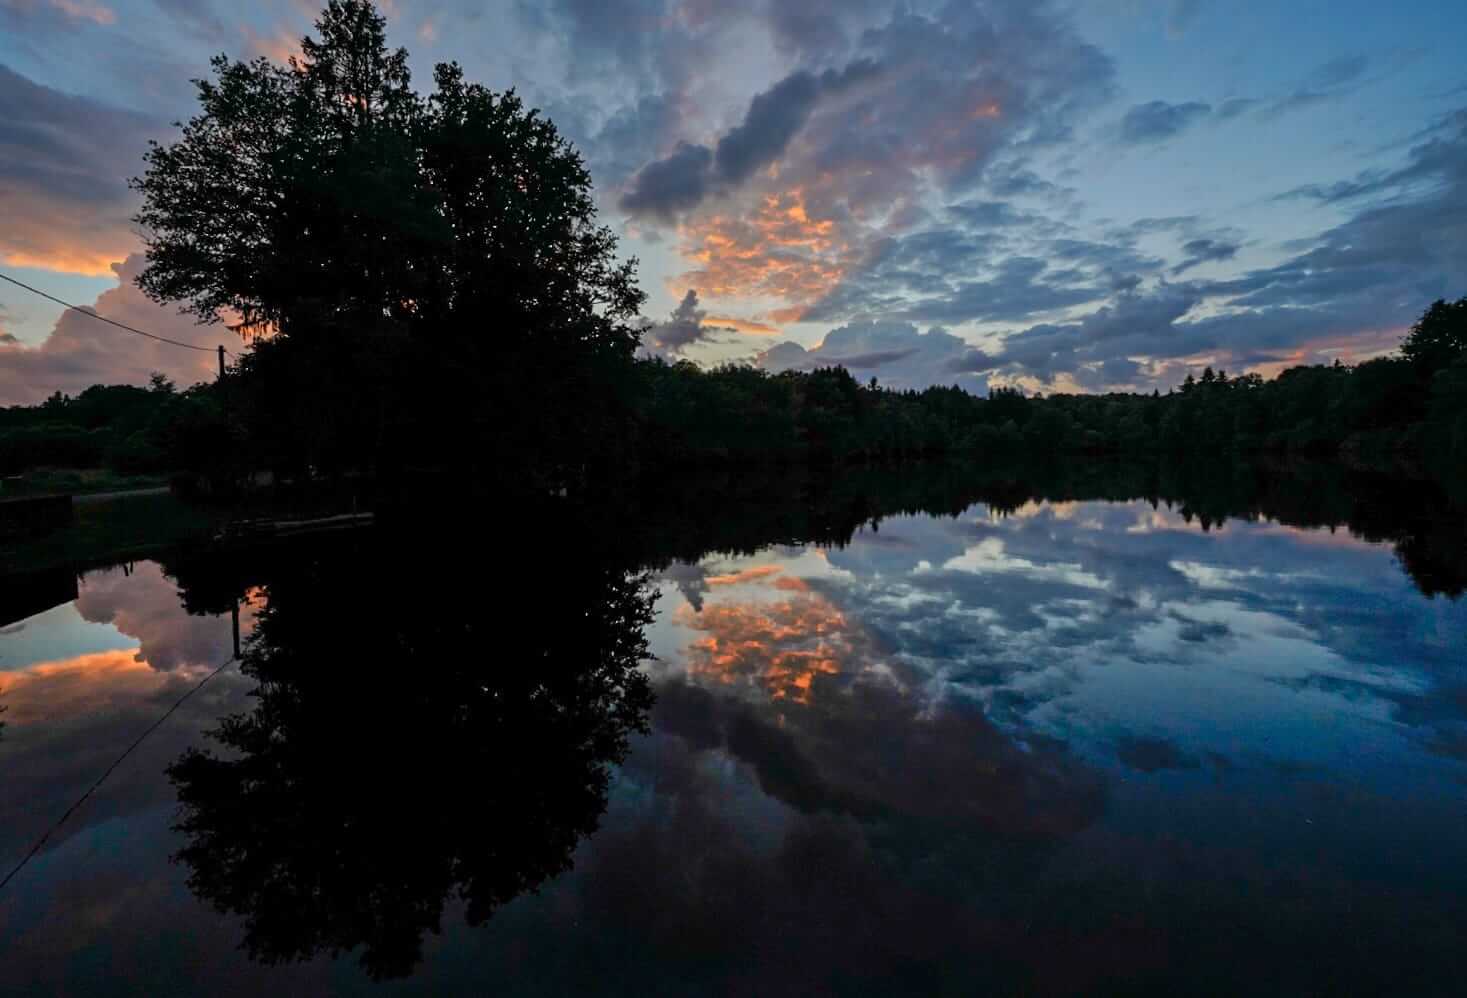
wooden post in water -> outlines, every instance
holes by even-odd
[[[225,373],[225,348],[221,343],[218,347],[218,379],[222,380]]]
[[[232,623],[233,652],[234,658],[238,658],[240,654],[240,633],[239,610],[239,598],[232,599],[232,607],[231,611]]]

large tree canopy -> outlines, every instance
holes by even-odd
[[[524,451],[527,435],[540,436],[562,465],[587,447],[586,427],[605,425],[617,377],[607,369],[628,364],[639,340],[635,320],[644,298],[635,281],[635,261],[617,261],[615,236],[597,222],[589,175],[578,154],[551,124],[510,92],[500,95],[465,80],[457,64],[438,65],[433,92],[424,99],[411,89],[406,51],[387,48],[384,20],[367,0],[330,0],[298,57],[286,65],[215,58],[213,79],[196,81],[200,110],[173,143],[152,146],[144,175],[132,182],[144,197],[136,219],[146,232],[149,262],[137,283],[155,300],[174,302],[208,322],[238,316],[244,329],[269,331],[242,367],[257,380],[252,424],[281,428],[272,451],[296,443],[314,464],[328,452],[371,460],[405,423],[460,418]],[[571,402],[582,411],[574,422],[561,417]]]

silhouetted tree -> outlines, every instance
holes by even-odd
[[[1415,365],[1430,375],[1449,366],[1459,358],[1467,354],[1467,296],[1451,303],[1441,299],[1434,302],[1412,327],[1401,347],[1402,354]]]
[[[597,224],[588,175],[579,156],[548,122],[518,100],[466,82],[456,64],[437,66],[434,92],[424,99],[412,90],[406,51],[387,49],[384,20],[367,0],[331,0],[291,63],[213,61],[214,79],[196,81],[200,110],[175,142],[151,147],[146,174],[132,183],[144,198],[137,220],[146,233],[149,262],[137,283],[155,301],[175,302],[207,322],[236,316],[243,328],[268,332],[243,359],[237,406],[269,460],[283,465],[392,466],[407,462],[534,459],[552,480],[613,446],[631,408],[625,397],[642,295],[635,282],[635,261],[617,262],[611,230]]]

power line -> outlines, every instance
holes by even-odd
[[[145,739],[165,722],[194,694],[237,659],[232,655],[187,691],[160,717],[147,729],[141,733],[60,818],[46,830],[22,859],[0,882],[0,891],[32,860],[50,838],[101,786],[107,779]]]
[[[89,309],[74,305],[0,272],[0,279],[22,288],[69,309],[132,333],[160,342],[202,352],[214,352],[215,348],[182,342],[142,330],[101,315]],[[231,357],[235,355],[225,350]]]

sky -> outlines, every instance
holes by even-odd
[[[1030,391],[1166,390],[1205,365],[1270,375],[1291,364],[1360,360],[1388,352],[1432,300],[1467,295],[1467,74],[1451,43],[1467,32],[1467,6],[1455,0],[1235,2],[1192,0],[502,0],[481,3],[393,0],[379,4],[424,90],[436,62],[454,60],[492,89],[515,88],[576,143],[591,170],[601,215],[640,262],[649,352],[709,364],[738,360],[777,370],[836,363],[892,387],[1016,385]],[[210,348],[235,336],[149,302],[131,284],[144,262],[127,178],[139,173],[148,140],[167,141],[193,109],[191,79],[207,74],[209,56],[287,58],[319,9],[312,0],[0,0],[0,267],[10,276],[133,325]],[[0,284],[0,404],[26,403],[98,382],[142,382],[156,369],[186,383],[210,377],[214,355],[149,342]]]

